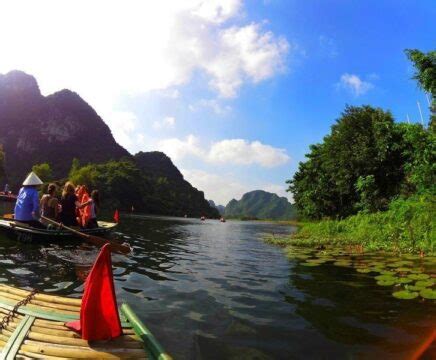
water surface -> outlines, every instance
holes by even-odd
[[[113,255],[115,282],[119,301],[127,301],[170,353],[177,359],[295,359],[405,358],[426,336],[435,322],[436,308],[434,301],[413,300],[409,301],[395,299],[391,295],[392,289],[378,286],[369,274],[357,273],[354,269],[337,267],[327,264],[316,267],[303,267],[298,261],[286,259],[281,249],[264,243],[261,239],[264,233],[288,233],[295,230],[291,227],[266,223],[229,221],[225,223],[209,220],[204,222],[194,219],[136,217],[122,217],[117,236],[133,244],[133,254],[127,256]],[[83,280],[97,254],[96,249],[81,243],[55,244],[23,244],[12,241],[0,234],[0,281],[22,287],[35,287],[40,290],[79,297],[83,290]]]

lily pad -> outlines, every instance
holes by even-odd
[[[322,265],[320,263],[308,262],[302,262],[304,263],[300,263],[300,265],[308,267],[314,267]]]
[[[333,263],[333,265],[338,266],[342,266],[346,267],[351,265],[351,262],[347,261],[337,261]]]
[[[425,287],[429,287],[433,286],[434,283],[433,280],[429,279],[427,280],[421,280],[416,282],[415,285],[416,286]]]
[[[379,275],[374,278],[378,281],[394,281],[395,283],[396,279],[393,275],[389,275],[385,274],[387,275]]]
[[[410,268],[404,267],[401,267],[394,269],[396,272],[401,272],[399,273],[406,272],[410,272],[411,270]]]
[[[307,259],[306,262],[308,263],[312,263],[321,264],[325,262],[324,260],[320,259]]]
[[[377,285],[384,286],[391,286],[395,284],[396,283],[395,280],[379,280],[378,282],[377,280]]]
[[[407,285],[407,290],[412,291],[420,291],[427,288],[425,288],[425,287],[413,285]]]
[[[422,290],[419,292],[420,296],[426,299],[436,300],[436,290],[426,288]]]
[[[407,284],[413,282],[413,280],[406,277],[400,277],[402,278],[398,278],[396,282],[399,284]]]
[[[370,268],[357,268],[356,271],[360,273],[368,273],[372,272],[372,269]]]
[[[403,261],[399,261],[387,264],[388,267],[395,268],[406,266],[412,266],[414,262],[405,260]]]
[[[400,291],[395,292],[392,294],[395,298],[407,300],[413,299],[419,296],[418,292],[413,292],[406,290],[402,290]]]
[[[395,276],[395,273],[392,271],[387,270],[383,270],[379,272],[383,275],[388,275]]]
[[[413,268],[415,269],[411,269],[410,273],[413,274],[418,274],[422,273],[422,270],[419,268]]]
[[[420,274],[410,274],[407,276],[409,279],[416,280],[425,280],[430,278],[430,276],[426,274],[422,273]]]

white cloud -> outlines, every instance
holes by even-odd
[[[0,59],[0,73],[15,69],[23,70],[36,76],[44,93],[50,93],[67,87],[76,91],[92,104],[101,107],[96,109],[100,112],[122,94],[134,94],[170,88],[189,82],[195,72],[199,70],[207,74],[209,85],[223,97],[234,97],[245,82],[255,83],[273,77],[285,68],[285,58],[288,51],[288,40],[263,29],[261,24],[256,23],[244,24],[244,19],[239,16],[243,8],[241,0],[188,0],[180,1],[164,0],[157,2],[138,0],[123,1],[107,0],[78,0],[71,3],[52,0],[0,2],[0,11],[2,18],[0,25],[0,45],[2,52]]]
[[[269,168],[279,166],[289,162],[290,158],[285,149],[276,148],[269,145],[263,144],[259,141],[250,142],[243,139],[228,139],[219,141],[212,144],[209,148],[201,146],[199,139],[192,135],[190,135],[184,140],[176,138],[172,138],[160,141],[157,145],[159,149],[175,160],[181,159],[187,156],[194,156],[210,163],[219,164],[256,165]]]
[[[178,160],[190,155],[191,156],[203,157],[203,150],[200,148],[198,139],[194,135],[190,135],[184,140],[182,140],[175,138],[166,139],[158,142],[157,146],[158,150],[162,151],[166,154],[173,160]]]
[[[157,120],[153,122],[153,127],[155,130],[168,129],[172,129],[175,127],[176,119],[173,117],[169,116],[159,120]]]
[[[220,23],[224,22],[237,14],[240,9],[242,5],[242,0],[208,0],[204,1],[200,1],[198,7],[192,13],[208,21],[216,23]]]
[[[371,83],[366,81],[361,80],[361,78],[354,74],[350,74],[346,73],[341,76],[340,81],[338,85],[343,88],[349,90],[353,95],[358,96],[362,95],[370,90],[375,86]]]
[[[243,183],[235,178],[232,174],[216,174],[201,170],[193,169],[182,169],[181,171],[187,181],[200,190],[204,191],[206,199],[210,199],[214,200],[216,204],[225,205],[233,198],[240,199],[245,192],[256,190],[263,190],[274,193],[286,197],[291,200],[290,194],[286,192],[286,185],[266,183],[260,183],[255,181]]]
[[[126,111],[110,111],[103,114],[102,115],[109,126],[116,141],[121,144],[127,148],[129,148],[133,145],[134,141],[132,135],[137,126],[138,119],[134,113]]]
[[[269,145],[265,145],[258,141],[249,142],[243,139],[230,139],[220,141],[212,145],[208,155],[208,161],[216,163],[231,163],[244,165],[257,164],[266,167],[273,167],[285,164],[291,159],[287,154],[285,149],[275,148]]]

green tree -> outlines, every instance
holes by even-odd
[[[39,177],[40,177],[43,182],[49,182],[53,180],[53,175],[52,170],[49,164],[47,163],[40,163],[42,164],[37,164],[32,167],[32,171]]]
[[[405,51],[408,58],[413,63],[416,70],[413,77],[417,82],[420,88],[430,93],[432,97],[430,127],[434,132],[436,125],[436,51],[429,51],[428,53],[424,53],[416,49],[407,49]]]
[[[347,106],[342,115],[332,127],[329,135],[324,138],[322,143],[310,147],[311,152],[307,156],[308,160],[300,165],[292,180],[288,181],[290,185],[288,191],[292,191],[299,213],[310,218],[335,217],[343,217],[356,213],[361,206],[362,194],[365,198],[365,202],[371,201],[368,205],[373,210],[386,208],[390,199],[399,193],[404,176],[401,149],[398,145],[401,136],[395,130],[395,125],[391,114],[381,109],[368,106],[357,107]],[[376,192],[368,198],[369,185],[368,181],[371,181],[371,188]]]
[[[403,158],[404,166],[403,166],[406,176],[403,186],[402,192],[407,196],[416,192],[425,192],[429,191],[436,194],[436,137],[434,131],[424,128],[419,124],[412,124],[400,123],[396,125],[396,130],[401,138],[400,149]]]
[[[69,178],[71,178],[72,174],[75,174],[78,169],[79,171],[80,167],[80,162],[78,158],[73,158],[71,168],[69,174]]]

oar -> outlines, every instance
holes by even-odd
[[[115,242],[93,235],[87,234],[84,233],[64,225],[44,216],[41,216],[41,220],[42,219],[57,226],[62,229],[63,228],[85,239],[89,242],[99,247],[109,243],[112,251],[116,252],[120,252],[126,254],[131,252],[131,248],[127,245],[119,244]]]

